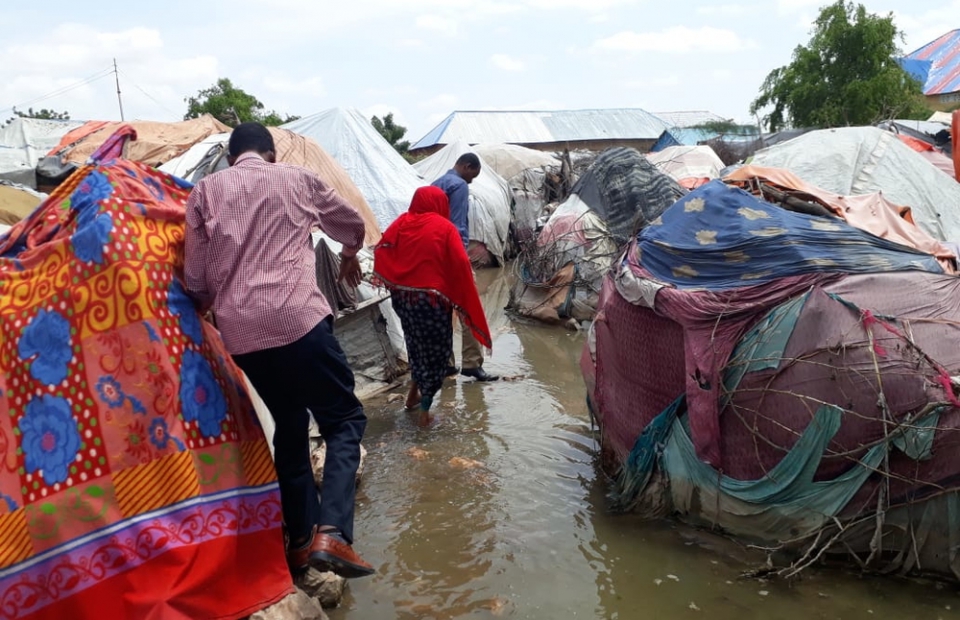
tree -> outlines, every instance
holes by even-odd
[[[889,118],[922,118],[930,112],[923,103],[921,85],[902,68],[898,61],[902,54],[897,44],[904,38],[894,23],[892,13],[883,17],[867,12],[863,5],[838,0],[822,9],[815,23],[809,44],[795,48],[791,64],[771,71],[761,86],[760,95],[751,103],[751,115],[772,105],[772,110],[763,118],[771,132],[790,127],[828,127],[872,124]]]
[[[50,120],[70,120],[70,114],[66,111],[60,112],[50,109],[45,108],[35,111],[30,107],[26,112],[18,110],[14,106],[13,111],[15,116],[7,120],[3,125],[7,125],[17,118],[26,118]]]
[[[374,115],[371,120],[373,127],[402,155],[407,156],[410,145],[410,141],[402,140],[408,130],[404,127],[395,123],[392,113],[388,113],[381,119]]]
[[[274,111],[266,112],[264,104],[254,96],[237,87],[228,78],[220,78],[213,86],[199,91],[196,96],[184,98],[189,107],[183,119],[185,120],[197,118],[204,114],[209,114],[228,126],[234,127],[243,122],[256,121],[268,126],[276,126],[299,119],[299,116],[282,116]]]

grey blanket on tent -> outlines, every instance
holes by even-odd
[[[335,315],[340,312],[356,309],[357,303],[356,290],[349,287],[338,281],[340,267],[338,258],[327,245],[322,237],[315,248],[316,262],[316,274],[318,286],[330,305]]]
[[[603,152],[572,189],[574,193],[605,221],[609,232],[618,245],[624,245],[641,229],[660,215],[687,192],[673,179],[659,170],[636,149],[616,146]]]

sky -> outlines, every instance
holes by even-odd
[[[11,116],[11,107],[65,110],[75,119],[120,120],[113,63],[116,58],[125,119],[179,121],[187,109],[183,99],[225,77],[278,112],[305,116],[333,107],[352,107],[371,115],[392,112],[414,142],[454,110],[537,110],[634,107],[653,112],[707,110],[739,122],[750,122],[749,107],[767,73],[789,62],[795,46],[808,42],[813,22],[824,0],[716,0],[337,0],[166,0],[160,3],[47,1],[42,3],[5,2],[0,11],[0,118]],[[908,53],[960,24],[960,0],[862,0],[869,12],[893,15],[905,38],[901,48]]]

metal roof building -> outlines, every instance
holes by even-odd
[[[658,117],[640,108],[544,111],[455,111],[411,147],[411,153],[431,153],[446,144],[461,140],[469,144],[516,144],[541,150],[554,150],[587,148],[600,149],[612,146],[630,146],[647,151],[669,126]]]
[[[923,46],[900,60],[901,66],[921,83],[924,95],[928,97],[928,102],[939,108],[953,107],[960,102],[960,30],[953,30]]]
[[[723,122],[728,120],[712,112],[706,111],[675,111],[673,112],[661,112],[653,113],[660,119],[670,128],[689,128],[713,122]]]

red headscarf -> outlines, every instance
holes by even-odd
[[[445,192],[438,187],[427,186],[416,189],[409,210],[388,227],[374,252],[375,259],[374,270],[376,278],[389,289],[423,290],[438,294],[444,298],[457,310],[464,322],[484,346],[491,348],[492,342],[469,260],[458,231],[450,220],[449,201]]]

